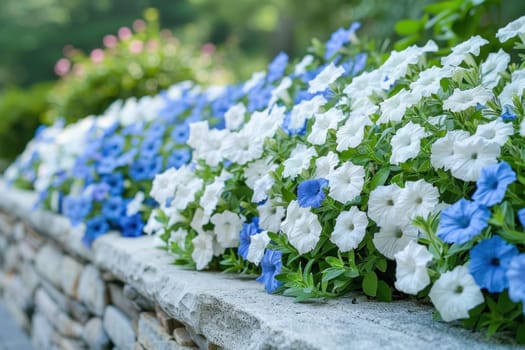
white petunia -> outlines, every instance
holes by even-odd
[[[177,179],[178,172],[175,168],[171,168],[162,173],[157,174],[153,180],[152,187],[150,194],[159,204],[163,204],[171,197],[175,194],[177,183],[176,179]],[[180,169],[185,169],[185,167],[181,167]]]
[[[211,217],[210,221],[214,224],[215,228],[214,231],[217,237],[216,236],[217,241],[222,247],[226,248],[237,247],[239,243],[240,234],[244,220],[237,215],[237,214],[230,211],[224,211],[224,212],[215,214]]]
[[[191,255],[194,262],[195,262],[197,270],[201,270],[207,267],[208,264],[212,259],[214,255],[214,237],[207,233],[199,233],[196,237],[192,239],[193,251]]]
[[[296,222],[303,219],[304,215],[310,211],[306,208],[301,208],[297,200],[291,201],[286,209],[286,217],[284,221],[282,221],[280,228],[284,233],[291,232]]]
[[[419,101],[421,97],[417,91],[411,91],[403,89],[396,94],[380,103],[381,114],[377,122],[378,124],[382,124],[390,122],[399,122],[402,120],[405,113],[407,109],[415,104]]]
[[[263,258],[266,246],[268,245],[271,239],[269,237],[266,231],[250,236],[250,244],[248,248],[248,251],[246,260],[258,265]]]
[[[395,254],[396,266],[396,278],[395,285],[396,289],[405,293],[415,295],[431,283],[427,268],[427,264],[431,261],[433,257],[426,247],[418,244],[414,241],[410,241],[404,249]]]
[[[307,55],[302,58],[302,60],[295,66],[294,73],[294,74],[299,75],[301,75],[305,73],[306,72],[306,68],[314,61],[314,57],[311,55]]]
[[[507,41],[512,38],[518,35],[523,37],[525,34],[525,16],[523,16],[511,22],[504,27],[499,29],[496,36],[502,43]]]
[[[496,164],[500,153],[500,146],[496,143],[487,141],[484,138],[476,136],[472,136],[468,138],[454,143],[454,154],[451,168],[451,172],[453,176],[464,181],[477,181],[481,173],[482,168],[489,165]]]
[[[365,213],[360,211],[357,207],[351,207],[349,211],[344,211],[340,213],[336,220],[335,228],[329,240],[336,245],[341,252],[346,252],[357,248],[363,239],[365,235],[368,224],[368,219]]]
[[[249,80],[245,82],[242,89],[244,93],[247,93],[265,79],[266,75],[266,72],[262,71],[258,72],[254,72]]]
[[[310,133],[307,139],[311,144],[317,145],[321,145],[325,143],[327,135],[329,129],[336,129],[338,122],[344,118],[344,114],[341,110],[334,107],[327,111],[323,113],[317,114],[315,116],[315,120]]]
[[[408,222],[407,213],[404,213],[399,210],[399,197],[401,192],[401,188],[395,184],[393,184],[386,186],[379,186],[371,191],[368,203],[368,211],[367,213],[368,217],[375,221],[378,226],[392,226],[400,222],[404,223]]]
[[[157,209],[153,211],[152,212],[143,230],[148,235],[156,235],[163,232],[164,228],[164,225],[156,219],[157,214],[156,210],[160,210],[158,209]]]
[[[210,218],[207,214],[206,216],[204,212],[201,208],[198,208],[195,212],[190,223],[190,227],[198,233],[203,235],[205,231],[204,232],[203,226],[207,224],[208,224]]]
[[[270,158],[266,158],[264,159],[260,159],[250,163],[246,167],[243,173],[246,183],[249,188],[253,189],[256,181],[265,175],[273,171],[277,168],[276,164],[272,163]]]
[[[315,162],[315,171],[314,178],[327,178],[329,175],[335,168],[339,163],[339,158],[335,153],[330,151],[327,155],[317,158]]]
[[[304,100],[299,103],[293,107],[290,113],[290,121],[288,127],[293,130],[300,129],[304,127],[306,120],[311,118],[319,111],[320,107],[327,103],[326,99],[321,95],[317,95],[309,100]]]
[[[410,89],[419,93],[423,97],[428,97],[432,95],[437,93],[441,88],[440,82],[443,78],[447,78],[452,76],[452,69],[449,67],[437,67],[435,66],[422,71],[419,75],[418,79],[410,84]]]
[[[129,202],[126,208],[126,215],[128,216],[132,216],[136,214],[140,211],[142,204],[143,200],[144,202],[145,197],[144,193],[142,191],[138,191],[132,201]]]
[[[300,219],[294,222],[290,230],[284,231],[291,245],[295,247],[301,255],[312,251],[315,247],[319,239],[322,229],[321,225],[316,215],[310,212],[309,208],[300,208],[297,210],[301,211]],[[297,216],[297,214],[293,214],[293,216]]]
[[[188,233],[185,229],[181,228],[179,228],[179,229],[171,231],[170,236],[168,240],[168,244],[175,243],[179,247],[184,248],[185,244],[186,236],[187,238]]]
[[[465,110],[471,107],[475,107],[479,104],[484,105],[490,100],[494,97],[491,91],[482,86],[477,86],[473,88],[466,90],[455,89],[452,95],[445,100],[443,104],[443,109],[452,111],[453,112],[460,112]]]
[[[439,202],[439,190],[431,184],[423,180],[419,180],[417,181],[407,181],[404,188],[401,191],[399,199],[399,206],[401,210],[407,213],[410,219],[420,216],[425,218],[434,211]]]
[[[288,178],[294,179],[300,172],[306,169],[310,166],[310,161],[316,154],[315,148],[305,146],[304,144],[298,144],[295,148],[291,153],[290,157],[284,161],[283,165],[284,165],[283,177]]]
[[[336,149],[339,153],[348,149],[356,147],[361,144],[364,137],[365,126],[373,124],[367,116],[363,115],[361,116],[351,116],[346,120],[345,124],[338,129],[336,133],[337,145]]]
[[[416,157],[420,151],[420,140],[429,135],[424,128],[417,124],[410,122],[398,130],[391,140],[392,152],[390,159],[390,163],[396,165]]]
[[[343,91],[349,98],[356,99],[365,98],[369,97],[375,93],[381,94],[383,90],[382,90],[380,82],[381,80],[381,71],[377,69],[370,72],[365,72],[358,76],[353,78],[350,84],[346,86]]]
[[[482,80],[482,84],[485,88],[490,89],[494,88],[498,83],[501,77],[501,73],[505,71],[510,61],[510,55],[501,49],[496,53],[490,53],[485,61],[480,66]]]
[[[282,220],[285,216],[286,211],[284,207],[275,205],[269,200],[263,204],[259,205],[257,209],[259,214],[259,226],[263,229],[274,233],[278,233],[281,225]]]
[[[265,175],[256,180],[254,184],[253,189],[252,202],[257,203],[267,199],[268,197],[268,192],[271,188],[275,181],[273,177],[269,174],[265,174]]]
[[[443,320],[449,322],[455,320],[469,317],[469,310],[484,302],[484,298],[480,288],[470,274],[467,266],[458,266],[451,271],[443,273],[440,277],[434,284],[430,291],[429,296],[432,302],[440,314]]]
[[[292,79],[289,77],[284,77],[276,88],[272,90],[270,100],[268,104],[270,106],[272,105],[280,99],[286,102],[290,102],[290,97],[288,91],[288,90],[292,85]]]
[[[230,130],[235,130],[239,128],[244,123],[246,111],[246,108],[243,103],[238,103],[227,110],[225,114],[225,120],[226,128]]]
[[[446,170],[450,170],[452,168],[454,160],[454,145],[459,141],[470,137],[470,134],[468,132],[461,130],[452,130],[447,133],[444,137],[438,139],[432,144],[431,151],[431,158],[430,158],[432,166],[436,169],[443,168]]]
[[[377,250],[382,254],[389,259],[394,259],[395,254],[403,250],[408,245],[410,241],[416,241],[418,237],[418,229],[412,225],[408,224],[403,225],[401,224],[393,224],[395,225],[381,227],[379,231],[374,235],[373,242]]]
[[[520,98],[523,94],[523,90],[525,89],[525,73],[524,75],[525,69],[521,70],[515,71],[512,74],[512,82],[505,85],[502,91],[498,97],[502,106],[510,105],[514,105],[513,102],[513,96],[516,95]]]
[[[331,84],[345,72],[344,68],[340,66],[335,66],[332,62],[324,68],[318,75],[309,82],[309,87],[308,92],[312,94],[325,91],[329,86]]]
[[[346,162],[328,175],[327,177],[330,189],[329,194],[330,197],[344,204],[360,195],[364,184],[365,172],[364,167],[356,165],[350,162]]]
[[[264,144],[264,137],[260,135],[255,136],[245,128],[237,132],[226,134],[222,141],[221,158],[227,159],[235,163],[243,165],[250,161],[251,161],[262,156]]]
[[[514,128],[512,123],[505,122],[500,118],[498,118],[493,121],[485,124],[478,125],[477,129],[474,135],[481,137],[485,139],[489,142],[493,142],[501,146],[505,144],[509,136],[514,135]]]
[[[201,159],[205,161],[205,163],[211,166],[217,166],[223,158],[222,150],[223,148],[222,142],[230,133],[230,131],[226,129],[222,130],[210,129],[207,121],[199,122],[191,123],[189,136],[187,144],[193,148],[193,159]]]
[[[442,58],[441,62],[443,66],[457,66],[461,64],[465,60],[469,54],[476,56],[478,56],[480,52],[480,47],[484,45],[490,43],[478,35],[472,37],[466,41],[463,42],[457,45],[452,48],[452,52],[447,56]]]

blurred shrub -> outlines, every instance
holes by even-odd
[[[184,80],[193,80],[202,84],[215,83],[223,83],[231,79],[229,75],[224,69],[213,68],[220,64],[220,56],[212,44],[205,45],[199,50],[194,47],[183,45],[168,31],[159,31],[158,10],[148,8],[145,12],[145,20],[136,20],[133,25],[133,31],[126,27],[119,28],[118,35],[106,35],[103,40],[104,48],[96,48],[88,55],[72,47],[65,48],[66,57],[60,59],[55,66],[55,71],[61,78],[49,95],[50,108],[45,115],[45,120],[50,122],[62,116],[69,122],[93,114],[101,114],[114,100],[155,94],[176,82]]]
[[[48,107],[46,99],[52,85],[48,83],[35,84],[30,88],[23,90],[16,88],[5,89],[0,95],[0,159],[0,170],[5,167],[4,161],[14,159],[23,149],[25,145],[32,137],[36,128],[40,123],[39,117],[45,112]]]

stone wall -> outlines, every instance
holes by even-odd
[[[152,247],[152,237],[128,239],[110,233],[97,240],[91,250],[80,244],[81,232],[70,226],[65,218],[46,212],[32,209],[35,194],[3,187],[0,182],[0,292],[4,303],[18,323],[29,333],[36,348],[41,349],[277,349],[411,349],[415,348],[478,349],[506,349],[514,346],[500,343],[506,339],[488,339],[482,334],[470,332],[454,325],[433,321],[431,307],[407,301],[381,303],[370,301],[360,295],[308,303],[295,303],[290,298],[266,294],[263,288],[250,277],[226,274],[189,271],[173,265],[171,255]]]

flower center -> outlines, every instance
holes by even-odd
[[[394,234],[396,238],[401,238],[403,235],[403,233],[401,229],[397,229]]]
[[[418,197],[415,202],[418,204],[422,204],[423,203],[423,199],[420,197]]]
[[[472,160],[476,160],[478,157],[478,155],[476,151],[475,153],[473,153],[471,154],[471,158]]]
[[[491,265],[494,266],[499,266],[500,264],[500,259],[495,257],[491,259]]]
[[[352,231],[355,229],[355,225],[352,223],[351,222],[348,226],[348,228],[351,232]]]
[[[388,199],[386,202],[387,205],[389,206],[393,206],[394,204],[393,200],[392,199]]]
[[[458,294],[462,294],[463,290],[464,290],[463,286],[459,285],[458,285],[454,291],[454,293]]]

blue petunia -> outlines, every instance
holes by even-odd
[[[513,109],[511,106],[507,105],[504,107],[504,111],[501,115],[502,120],[505,121],[512,121],[516,119],[517,117],[517,116],[513,110]]]
[[[485,288],[491,293],[500,293],[508,287],[508,281],[506,274],[510,263],[513,258],[519,254],[518,249],[513,245],[508,243],[498,236],[491,237],[493,238],[483,240],[470,250],[470,258],[469,269],[471,274],[476,282],[481,288]]]
[[[132,216],[123,216],[120,220],[121,232],[124,237],[137,237],[142,235],[144,226],[144,222],[142,219],[140,214],[136,214]]]
[[[305,208],[308,207],[316,208],[320,207],[323,200],[325,199],[326,195],[323,189],[328,186],[328,180],[323,178],[316,179],[306,180],[300,183],[298,187],[298,201],[300,206]]]
[[[117,196],[121,194],[123,192],[124,188],[124,179],[123,174],[119,172],[115,172],[115,173],[104,175],[101,177],[101,181],[109,186],[109,193],[112,195]]]
[[[267,80],[270,84],[271,83],[281,78],[283,75],[285,71],[289,59],[287,54],[283,52],[280,52],[269,65],[268,68]]]
[[[361,24],[358,22],[354,22],[348,30],[343,29],[345,28],[340,28],[335,32],[331,36],[329,40],[325,43],[326,50],[324,58],[328,60],[336,53],[346,44],[350,41],[351,35],[360,28]]]
[[[185,148],[186,149],[173,150],[169,157],[168,156],[168,161],[167,168],[169,168],[173,167],[177,169],[186,164],[190,161],[191,157],[191,152],[190,150]]]
[[[247,259],[248,250],[251,240],[251,236],[252,236],[263,231],[258,225],[259,219],[258,217],[254,217],[251,223],[244,223],[242,229],[240,233],[240,242],[238,248],[238,253],[243,259]]]
[[[267,249],[264,256],[261,261],[262,273],[257,279],[258,282],[264,283],[266,291],[269,293],[275,292],[277,288],[281,286],[282,282],[278,281],[275,277],[281,273],[282,265],[282,253],[279,251]]]
[[[120,197],[110,197],[103,203],[102,208],[102,215],[108,220],[112,221],[116,221],[120,220],[120,218],[124,213],[125,209],[125,205],[124,200]]]
[[[517,212],[520,223],[524,228],[525,226],[525,208],[523,208],[517,211]]]
[[[90,246],[95,239],[104,234],[109,230],[109,225],[105,219],[101,216],[96,216],[86,222],[86,230],[82,239],[82,241],[86,246]]]
[[[79,225],[90,212],[92,206],[91,199],[86,196],[75,197],[73,196],[65,196],[63,203],[63,213],[70,221],[73,226]]]
[[[122,136],[118,135],[114,135],[105,140],[102,146],[102,156],[105,157],[115,157],[122,152],[123,148],[124,148],[125,140]]]
[[[188,139],[189,135],[189,125],[187,124],[183,124],[181,125],[177,125],[173,130],[171,134],[172,139],[177,143],[181,144],[185,143]]]
[[[477,182],[477,188],[472,198],[477,202],[486,206],[491,206],[502,201],[505,195],[508,185],[516,181],[516,174],[507,162],[502,161],[500,163],[483,167],[481,171],[481,175]]]
[[[522,302],[523,306],[523,312],[525,315],[525,254],[521,254],[516,256],[512,259],[510,263],[506,274],[508,281],[508,293],[511,300],[515,302]]]
[[[438,227],[437,234],[442,240],[448,243],[454,243],[461,244],[466,242],[475,236],[481,233],[484,228],[487,227],[490,216],[489,210],[484,206],[476,202],[472,202],[465,199],[460,199],[460,200],[442,211],[440,218],[440,222]]]

